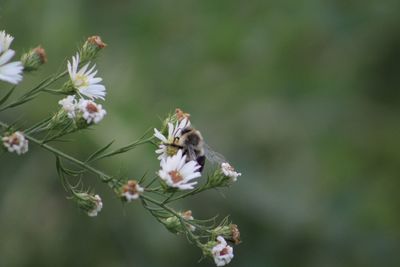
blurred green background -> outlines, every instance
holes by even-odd
[[[178,106],[191,113],[194,125],[201,130],[208,144],[226,156],[243,175],[230,190],[208,192],[177,204],[177,208],[192,209],[195,217],[206,218],[217,214],[228,215],[240,226],[243,243],[235,248],[235,257],[230,266],[280,267],[295,266],[388,266],[400,266],[400,163],[400,87],[400,2],[395,0],[377,1],[272,1],[206,0],[202,1],[122,0],[111,1],[45,0],[0,0],[0,27],[15,36],[13,47],[19,54],[38,44],[44,45],[50,61],[40,72],[27,76],[18,90],[25,90],[55,70],[66,67],[65,60],[74,54],[80,42],[90,35],[99,34],[108,45],[97,62],[99,73],[108,89],[108,96],[104,105],[108,112],[106,119],[92,131],[73,135],[74,142],[59,147],[81,158],[113,139],[117,139],[117,146],[135,140],[146,130],[159,125],[159,118]],[[137,203],[125,206],[103,185],[89,175],[84,181],[104,197],[104,209],[96,219],[89,218],[69,202],[56,174],[53,156],[32,145],[28,154],[21,157],[4,153],[0,159],[0,266],[214,266],[211,261],[196,262],[202,256],[196,247],[188,245],[184,237],[176,237],[165,230]],[[158,168],[152,147],[143,147],[122,156],[101,162],[97,166],[112,174],[121,173],[133,178]],[[25,106],[0,114],[1,120],[30,124],[57,110],[57,97],[44,95]]]

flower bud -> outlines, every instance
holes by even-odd
[[[32,49],[28,52],[22,55],[21,60],[22,63],[24,67],[24,71],[28,72],[37,70],[39,67],[47,62],[47,56],[45,50],[40,46],[37,47]]]
[[[207,187],[210,188],[228,186],[237,181],[237,177],[241,176],[241,173],[236,172],[234,168],[228,163],[222,163],[219,169],[216,170],[212,176],[210,176],[207,182]]]
[[[169,231],[176,234],[180,232],[184,232],[183,226],[182,226],[181,222],[178,217],[174,216],[172,216],[165,219],[164,218],[163,223]],[[178,213],[184,220],[189,221],[194,219],[192,215],[191,209],[186,211]],[[189,231],[195,231],[196,227],[188,223],[186,223],[187,227],[191,230]]]
[[[78,193],[74,192],[74,194],[73,198],[77,204],[80,209],[81,209],[88,214],[88,216],[92,217],[97,216],[98,212],[100,212],[103,206],[103,204],[101,199],[99,195],[87,194],[89,193],[82,192]]]
[[[167,218],[162,221],[166,228],[171,232],[175,234],[179,233],[182,229],[181,223],[179,219],[175,216],[172,216]]]
[[[101,39],[99,36],[90,36],[83,45],[80,51],[81,62],[85,62],[94,59],[99,51],[107,46]]]

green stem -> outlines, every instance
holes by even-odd
[[[0,109],[0,112],[5,110],[9,108],[15,107],[34,99],[34,96],[40,93],[41,92],[47,87],[63,77],[69,73],[65,71],[61,73],[52,78],[50,77],[44,80],[37,85],[37,86],[30,90],[15,101],[7,105]]]
[[[25,134],[25,137],[31,142],[36,144],[46,150],[53,153],[54,154],[71,162],[78,166],[91,172],[99,176],[103,181],[107,181],[111,179],[112,179],[112,177],[104,173],[85,163],[51,146],[46,144],[39,140],[28,134]],[[0,121],[0,126],[7,128],[10,126],[5,123]]]
[[[103,182],[107,182],[112,180],[112,177],[101,171],[91,166],[86,163],[75,158],[49,145],[48,145],[28,134],[25,134],[25,136],[29,141],[58,156],[59,157],[69,161],[74,164],[100,177]],[[204,245],[199,241],[198,237],[194,235],[187,225],[187,221],[177,212],[172,208],[168,206],[164,202],[160,202],[144,194],[139,197],[143,200],[151,203],[163,209],[172,215],[177,217],[180,221],[182,226],[183,226],[184,230],[187,235],[199,248],[203,249]],[[10,126],[0,120],[0,124],[3,128],[7,128]],[[157,216],[152,213],[157,219]],[[188,193],[194,193],[192,191]],[[142,206],[146,207],[145,205]]]

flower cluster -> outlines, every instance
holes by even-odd
[[[26,153],[28,150],[28,141],[25,137],[22,132],[18,131],[15,132],[9,135],[3,137],[2,139],[4,147],[10,152],[14,152],[18,154],[19,155]]]
[[[107,112],[97,101],[105,101],[106,88],[102,83],[102,78],[97,76],[96,65],[91,63],[99,51],[107,46],[98,35],[88,38],[76,54],[67,62],[64,71],[50,76],[26,92],[21,94],[12,102],[15,86],[2,96],[0,103],[0,111],[21,105],[33,99],[41,93],[51,93],[65,97],[58,101],[58,110],[50,116],[41,120],[23,131],[15,131],[14,126],[0,121],[1,139],[4,151],[14,152],[19,155],[26,153],[30,142],[55,155],[57,172],[65,189],[78,207],[91,217],[96,217],[103,207],[103,202],[99,195],[92,193],[90,189],[84,190],[83,179],[87,173],[94,175],[113,190],[122,201],[129,202],[139,199],[138,203],[142,204],[152,215],[172,233],[185,235],[189,241],[199,247],[204,255],[213,260],[218,267],[230,263],[233,257],[233,248],[227,244],[227,241],[235,245],[241,243],[239,228],[225,217],[218,225],[215,217],[208,219],[195,219],[191,210],[176,211],[169,203],[200,193],[209,189],[230,185],[241,176],[221,155],[211,150],[204,141],[201,133],[193,127],[188,113],[178,109],[164,121],[160,130],[154,128],[154,134],[150,135],[145,134],[137,141],[110,151],[113,141],[92,153],[84,160],[78,159],[52,146],[50,142],[63,140],[65,136],[87,128],[102,121]],[[148,183],[146,173],[139,181],[126,179],[118,175],[110,175],[96,168],[92,163],[99,160],[124,153],[146,143],[158,146],[155,151],[159,162],[159,167],[154,178]],[[0,80],[15,84],[22,80],[22,72],[34,71],[47,61],[46,53],[41,46],[29,50],[21,56],[21,61],[9,62],[16,52],[9,48],[14,38],[0,30]],[[201,179],[207,158],[213,171],[207,173],[205,178]],[[51,88],[63,77],[68,77],[61,88]]]
[[[67,67],[70,79],[64,86],[63,90],[65,93],[72,94],[63,99],[58,102],[61,106],[61,111],[70,119],[74,119],[74,120],[78,126],[83,128],[92,124],[98,124],[103,119],[106,114],[106,110],[101,105],[94,102],[94,99],[98,99],[105,100],[106,90],[105,86],[101,84],[102,78],[96,77],[97,71],[94,64],[90,69],[90,62],[81,67],[79,67],[81,63],[79,52],[72,58],[72,63],[68,61]],[[98,40],[92,37],[88,40]],[[83,126],[80,125],[83,120],[84,122]],[[79,99],[76,98],[78,95]]]
[[[12,84],[17,84],[22,81],[22,74],[24,67],[20,61],[10,62],[15,54],[14,50],[10,49],[10,46],[14,38],[8,34],[4,31],[0,31],[0,80],[5,81]]]
[[[97,104],[90,100],[82,99],[76,100],[75,95],[71,95],[59,101],[60,106],[61,104],[62,111],[66,114],[68,118],[77,120],[82,119],[86,122],[87,125],[93,124],[97,124],[103,119],[106,114],[106,112],[103,108],[101,104]]]
[[[224,186],[237,181],[237,178],[242,175],[234,169],[228,162],[226,162],[223,156],[206,148],[199,131],[195,130],[191,127],[190,114],[184,112],[177,107],[175,114],[167,119],[163,130],[154,129],[154,135],[159,141],[158,147],[155,152],[159,155],[161,169],[158,173],[159,177],[164,181],[166,185],[173,188],[177,188],[182,190],[193,189],[197,182],[192,180],[201,176],[204,163],[204,158],[208,155],[212,155],[209,160],[220,163],[220,168],[216,171],[214,176],[210,177],[208,185],[210,187]],[[191,132],[191,136],[186,136]]]

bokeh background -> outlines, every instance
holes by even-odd
[[[108,89],[108,96],[104,105],[108,112],[106,119],[92,131],[73,135],[74,142],[58,146],[81,159],[113,138],[118,146],[136,139],[146,130],[159,125],[159,119],[177,106],[191,113],[193,122],[202,132],[209,145],[226,156],[243,175],[230,190],[208,192],[177,204],[177,208],[192,209],[196,217],[205,218],[218,214],[228,215],[240,226],[243,243],[235,248],[235,257],[230,266],[278,267],[295,266],[400,266],[400,176],[400,105],[400,2],[395,0],[375,1],[318,1],[314,0],[292,1],[187,0],[88,1],[68,0],[0,0],[0,26],[16,37],[13,48],[20,53],[40,43],[47,50],[49,61],[40,72],[27,76],[18,90],[23,91],[54,71],[65,67],[65,59],[70,58],[86,37],[97,34],[109,45],[97,62],[99,73]],[[89,218],[68,201],[56,174],[53,156],[32,145],[29,153],[21,157],[4,153],[0,159],[0,266],[214,266],[211,261],[197,262],[201,255],[196,247],[188,245],[185,238],[172,235],[161,226],[137,203],[125,206],[103,185],[89,175],[85,182],[103,196],[105,206],[98,218]],[[143,147],[122,156],[100,162],[97,166],[113,174],[121,173],[134,178],[156,170],[157,162],[151,147]],[[57,110],[57,97],[44,95],[25,106],[0,114],[0,120],[30,124]]]

